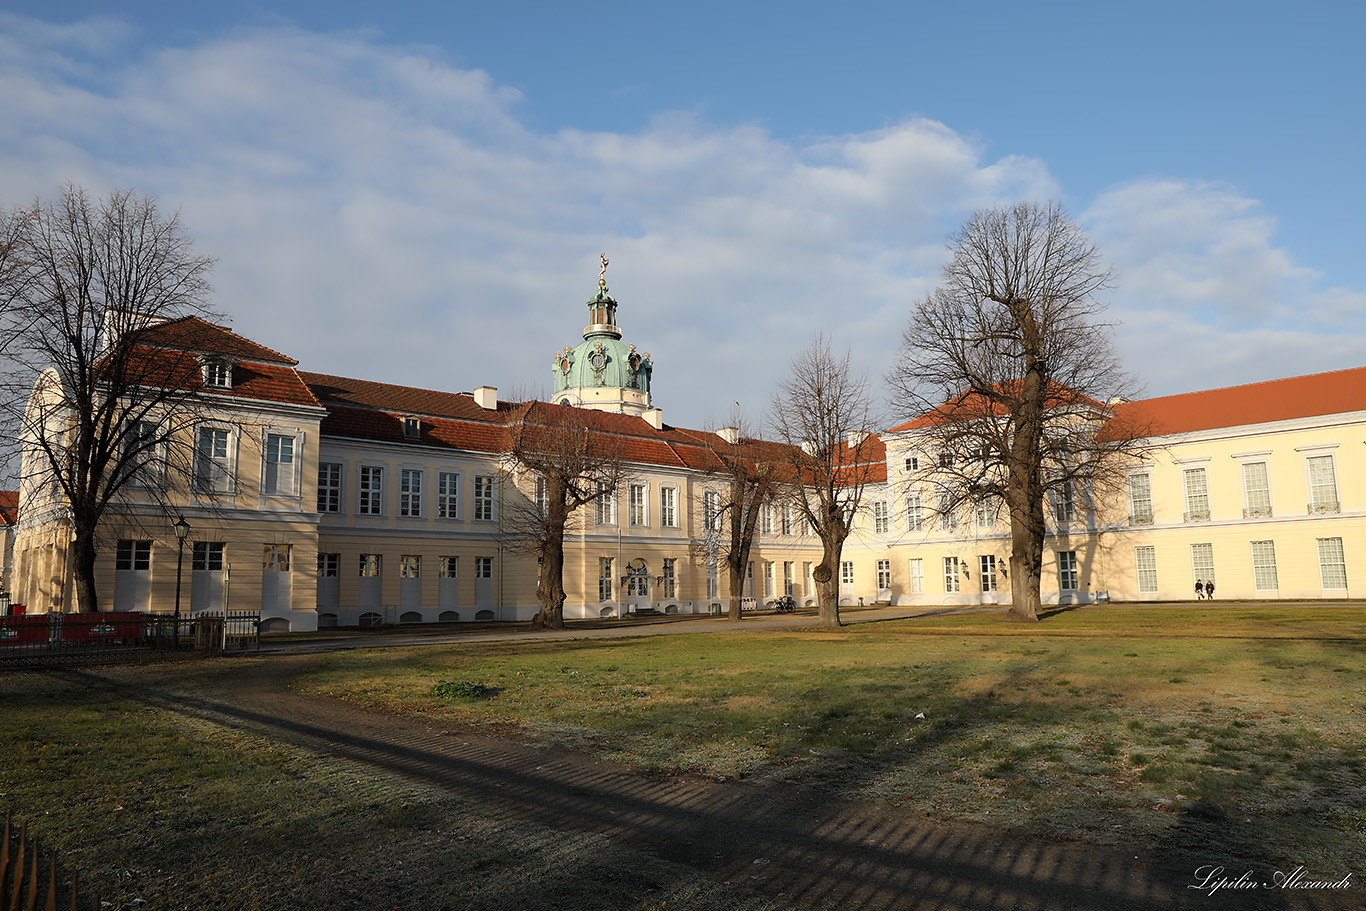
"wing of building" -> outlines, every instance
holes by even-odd
[[[513,499],[532,497],[507,469],[507,429],[529,406],[499,401],[495,387],[448,393],[301,371],[291,358],[221,327],[189,318],[165,324],[163,341],[195,354],[204,372],[193,379],[214,409],[194,426],[195,480],[161,513],[131,495],[109,517],[98,564],[101,596],[113,610],[171,611],[176,597],[178,544],[170,522],[181,514],[192,528],[183,553],[187,609],[261,609],[264,628],[304,630],[337,625],[529,619],[536,612],[537,561],[512,546],[507,519]],[[1050,502],[1044,581],[1046,603],[1193,599],[1196,584],[1213,583],[1218,599],[1318,599],[1366,597],[1360,566],[1366,565],[1366,368],[1117,404],[1112,413],[1152,428],[1151,455],[1131,465],[1122,493],[1107,498],[1083,489]],[[716,452],[729,441],[715,434],[670,426],[652,400],[654,361],[622,340],[615,300],[600,280],[581,340],[551,358],[554,400],[533,407],[591,416],[596,430],[617,437],[630,465],[630,479],[579,517],[566,540],[566,618],[614,617],[634,611],[701,613],[722,611],[725,569],[705,555],[708,492],[720,489]],[[924,445],[913,420],[875,439],[876,470],[838,572],[842,604],[1008,604],[1009,527],[995,508],[940,514],[926,471],[941,455]],[[34,611],[80,609],[72,600],[62,513],[41,490],[21,484],[11,597]],[[765,508],[743,589],[759,606],[784,593],[814,605],[813,571],[822,552],[794,509],[777,502]]]

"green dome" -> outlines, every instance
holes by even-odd
[[[652,362],[649,355],[637,352],[635,346],[623,342],[615,320],[616,302],[607,289],[604,281],[600,280],[597,294],[587,302],[590,323],[584,328],[583,341],[574,347],[567,347],[553,359],[552,370],[554,380],[555,402],[564,401],[560,395],[568,392],[569,404],[582,404],[593,390],[621,389],[630,391],[630,398],[642,397],[645,404],[649,402]]]

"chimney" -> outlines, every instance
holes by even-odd
[[[642,416],[645,421],[656,430],[662,430],[663,423],[662,418],[662,410],[658,408],[650,408],[644,412]]]
[[[847,442],[850,447],[855,447],[861,444],[870,434],[866,431],[848,431],[846,435]]]
[[[814,455],[816,452],[816,447],[813,441],[808,440],[801,442],[801,448],[803,452],[809,455]]]
[[[723,427],[716,432],[723,440],[729,444],[734,445],[738,444],[739,436],[738,428],[734,427]]]
[[[476,403],[480,407],[486,410],[497,411],[497,396],[498,392],[497,387],[485,386],[479,386],[474,391],[473,396]]]

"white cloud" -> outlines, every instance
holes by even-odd
[[[987,160],[980,145],[936,122],[914,120],[862,134],[788,143],[752,125],[719,127],[686,113],[663,113],[639,133],[533,132],[517,116],[522,97],[484,72],[458,70],[422,49],[388,47],[362,35],[318,35],[291,28],[250,31],[194,45],[118,56],[90,46],[90,26],[63,31],[0,16],[0,120],[0,201],[52,194],[68,178],[97,191],[130,184],[179,208],[203,251],[219,258],[216,298],[239,332],[301,359],[303,368],[457,391],[488,383],[506,389],[547,389],[551,354],[577,341],[602,249],[613,261],[608,277],[627,339],[655,355],[657,395],[668,420],[693,425],[723,416],[735,399],[757,414],[794,355],[821,329],[851,347],[875,382],[891,361],[909,305],[934,285],[947,233],[979,206],[1061,194],[1043,162],[1018,156]],[[1229,313],[1285,314],[1288,291],[1318,280],[1269,244],[1271,225],[1250,201],[1207,188],[1163,184],[1120,188],[1100,198],[1085,216],[1123,271],[1124,309],[1146,298],[1219,322],[1224,301],[1238,300]],[[1312,301],[1324,317],[1350,321],[1361,295],[1339,288]],[[1141,357],[1162,351],[1159,337],[1127,346]],[[1150,338],[1141,320],[1132,337]]]

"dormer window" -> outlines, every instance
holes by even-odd
[[[405,439],[416,440],[421,438],[421,422],[419,418],[413,417],[405,417],[403,421]]]
[[[914,456],[905,458],[904,465],[904,471],[909,473],[910,472],[919,471],[919,458]]]
[[[215,361],[205,361],[203,368],[203,382],[206,387],[227,389],[231,387],[231,365],[225,361],[213,360]]]

